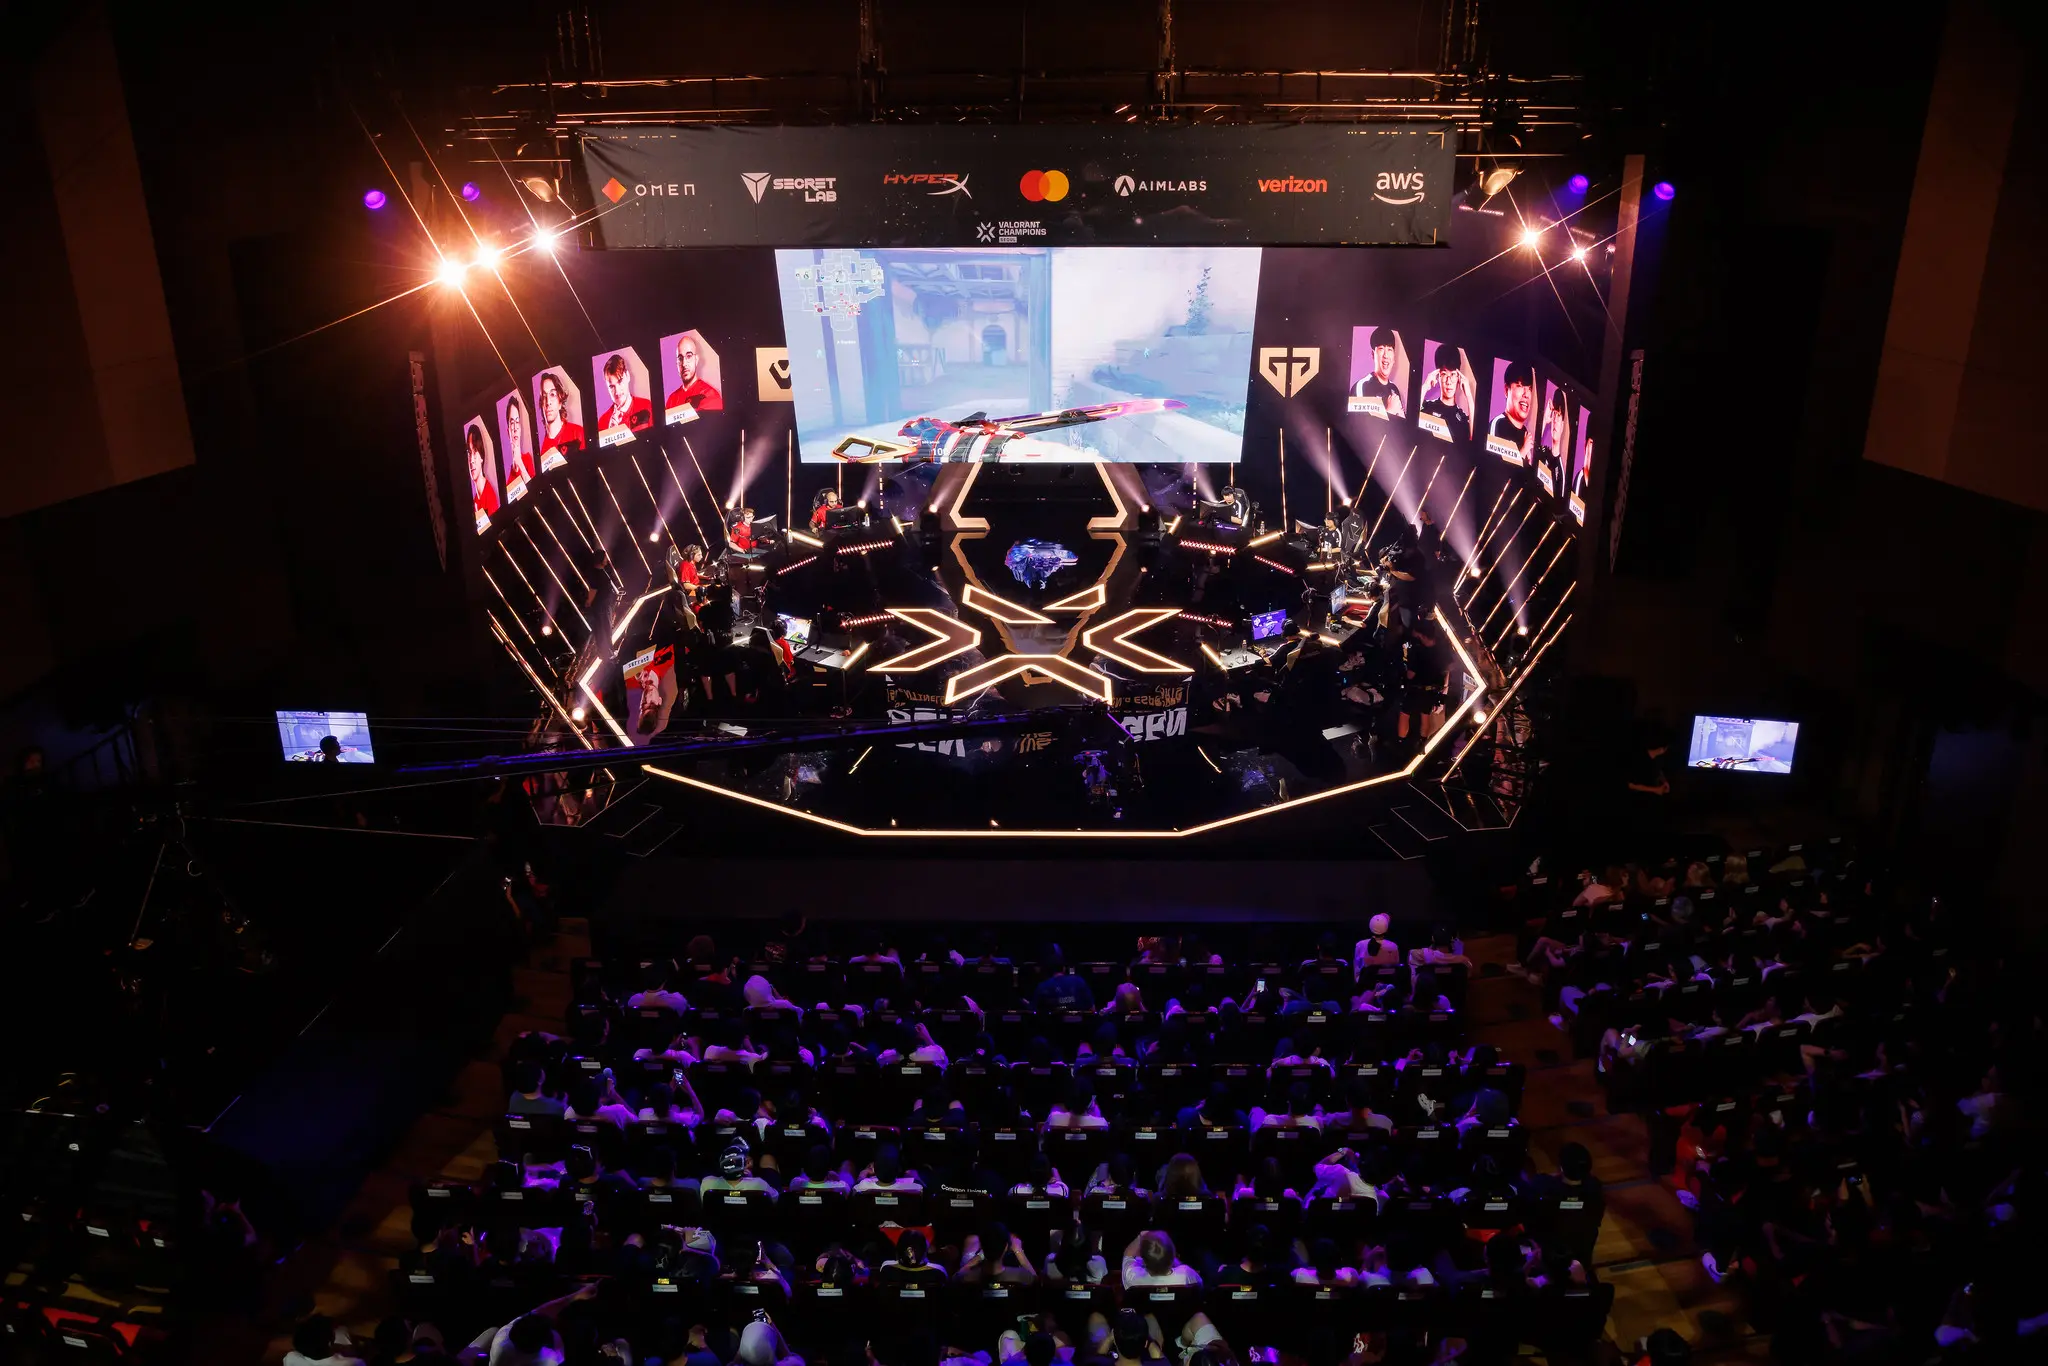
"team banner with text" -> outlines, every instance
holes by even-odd
[[[616,248],[735,246],[908,248],[1091,245],[1441,245],[1445,240],[1454,185],[1454,144],[1446,124],[1323,124],[1210,127],[703,127],[592,133],[581,141],[602,244]]]

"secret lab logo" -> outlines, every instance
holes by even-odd
[[[1284,397],[1291,397],[1299,393],[1320,370],[1320,347],[1261,347],[1258,352],[1258,368],[1260,375]]]
[[[1161,192],[1174,193],[1194,193],[1205,192],[1207,188],[1206,180],[1139,180],[1129,174],[1123,174],[1116,177],[1113,183],[1114,192],[1121,197],[1129,197],[1135,193]]]
[[[1418,203],[1425,197],[1424,173],[1420,171],[1408,172],[1381,172],[1377,175],[1373,199],[1392,205],[1403,206]],[[1413,191],[1404,197],[1391,196],[1387,191]]]
[[[765,172],[741,172],[741,178],[753,202],[760,205],[768,189],[785,192],[801,192],[805,203],[827,203],[836,201],[836,177],[777,177]]]
[[[788,352],[787,347],[756,347],[757,383],[759,400],[765,402],[793,402],[793,390]]]

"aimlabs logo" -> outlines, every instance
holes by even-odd
[[[759,205],[768,189],[786,192],[801,192],[806,203],[827,203],[836,201],[836,177],[775,177],[771,173],[757,172],[741,173],[743,182],[754,202]]]
[[[1420,171],[1408,172],[1380,172],[1377,176],[1373,198],[1392,205],[1407,205],[1420,202],[1424,197],[1424,173]],[[1387,194],[1388,190],[1397,191],[1414,191],[1405,197],[1394,197]]]
[[[1066,174],[1057,170],[1031,170],[1024,173],[1019,182],[1019,190],[1024,198],[1032,202],[1056,202],[1065,198],[1070,188],[1069,180]]]
[[[1123,174],[1116,177],[1113,183],[1114,192],[1121,197],[1128,197],[1135,193],[1157,192],[1176,193],[1198,193],[1207,191],[1207,180],[1139,180],[1128,174]]]
[[[1272,179],[1258,179],[1256,183],[1259,190],[1266,193],[1328,193],[1328,183],[1326,179],[1307,179],[1291,176]]]
[[[891,173],[885,173],[883,185],[940,186],[927,191],[928,195],[936,197],[960,194],[972,200],[972,194],[968,187],[969,173]]]
[[[1260,347],[1257,358],[1259,374],[1284,397],[1291,397],[1299,393],[1320,371],[1320,347],[1287,347]]]

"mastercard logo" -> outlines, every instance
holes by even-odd
[[[1056,202],[1065,198],[1069,189],[1069,179],[1063,172],[1056,170],[1029,170],[1020,178],[1019,189],[1025,199],[1032,202]]]

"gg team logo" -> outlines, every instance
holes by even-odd
[[[1320,347],[1260,347],[1257,357],[1258,373],[1284,397],[1296,396],[1320,371]]]
[[[1066,173],[1056,170],[1029,170],[1019,180],[1019,191],[1025,199],[1032,202],[1057,202],[1064,199],[1069,192],[1070,184]]]

